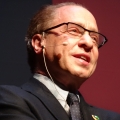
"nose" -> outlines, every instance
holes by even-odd
[[[86,33],[83,35],[82,36],[79,41],[78,44],[79,47],[82,47],[87,51],[91,50],[93,47],[93,41],[89,34],[90,33]]]

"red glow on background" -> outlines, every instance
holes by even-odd
[[[89,80],[84,83],[80,90],[87,102],[93,105],[107,109],[118,112],[120,113],[120,93],[119,95],[120,87],[120,69],[119,71],[120,65],[120,52],[119,54],[120,48],[120,6],[120,1],[116,0],[117,1],[111,1],[107,0],[103,1],[99,0],[90,0],[92,1],[84,0],[74,0],[74,2],[80,3],[91,11],[95,17],[97,21],[100,32],[101,32],[106,35],[109,41],[108,42],[103,48],[99,49],[100,53],[100,55],[96,72],[94,74]],[[56,3],[68,1],[66,0],[53,0],[54,5]]]

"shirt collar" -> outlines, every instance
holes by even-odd
[[[68,95],[68,91],[66,91],[62,89],[58,86],[46,76],[44,76],[40,74],[35,73],[33,76],[35,78],[45,85],[51,92],[53,94],[63,107],[67,106],[66,105],[66,100]]]

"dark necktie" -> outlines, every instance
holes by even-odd
[[[80,109],[78,97],[74,94],[73,93],[69,93],[68,96],[68,103],[70,106],[70,114],[71,120],[81,120]]]

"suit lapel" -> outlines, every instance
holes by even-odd
[[[93,120],[92,115],[89,110],[90,106],[85,102],[84,98],[80,95],[80,106],[81,112],[82,120]]]
[[[57,120],[64,120],[62,119],[66,120],[69,120],[67,113],[65,111],[58,101],[56,99],[46,87],[47,86],[45,86],[37,80],[33,78],[29,81],[29,82],[23,85],[22,88],[23,89],[29,92],[39,99],[44,105],[51,113]]]

